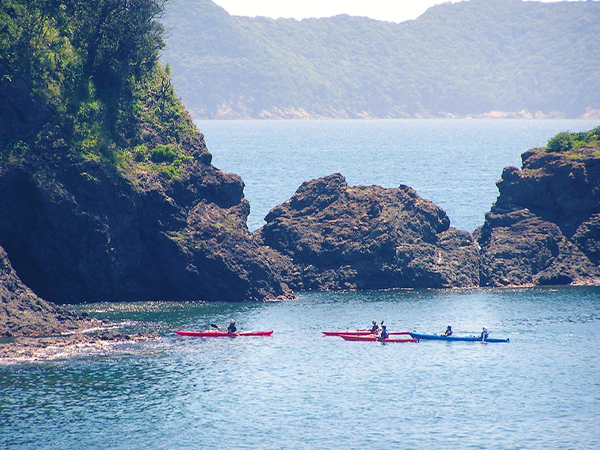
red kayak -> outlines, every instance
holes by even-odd
[[[340,335],[344,340],[351,341],[362,341],[385,342],[404,343],[413,342],[418,342],[418,339],[410,338],[404,339],[394,338],[378,339],[375,335],[369,334],[371,335]]]
[[[233,334],[222,331],[214,330],[207,330],[205,331],[176,331],[174,332],[181,336],[206,337],[225,337],[248,336],[271,336],[273,333],[273,331],[242,332],[240,332]]]
[[[327,336],[340,336],[344,335],[349,336],[349,335],[358,336],[368,336],[374,334],[369,330],[356,330],[352,331],[322,331],[323,334]],[[398,331],[394,332],[389,332],[390,335],[408,335],[411,333],[408,331]]]

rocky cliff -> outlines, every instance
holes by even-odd
[[[299,290],[417,288],[476,287],[479,283],[478,247],[470,234],[451,228],[449,219],[442,209],[418,196],[414,190],[404,185],[396,189],[385,189],[378,186],[349,186],[341,174],[335,174],[304,183],[289,200],[271,210],[266,219],[266,225],[255,233],[262,243],[293,259],[293,270],[284,274],[289,285]]]
[[[568,146],[551,146],[529,150],[522,155],[522,168],[508,167],[503,171],[501,180],[497,183],[500,195],[486,217],[484,225],[477,233],[481,248],[481,284],[485,286],[496,286],[538,284],[599,284],[600,280],[600,149],[598,142],[599,128],[579,135],[584,138],[576,147],[568,140],[573,138],[566,135]]]
[[[259,300],[292,294],[288,288],[279,282],[278,274],[270,269],[269,249],[261,249],[253,241],[246,227],[249,205],[243,197],[243,183],[238,176],[224,173],[210,164],[210,157],[199,136],[197,153],[193,162],[186,165],[182,174],[174,177],[148,173],[126,176],[112,165],[83,159],[71,160],[64,158],[0,164],[0,241],[23,282],[44,299],[59,303],[148,300]]]

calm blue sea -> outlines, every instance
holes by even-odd
[[[600,449],[600,286],[493,290],[401,290],[380,292],[302,293],[295,301],[243,304],[188,302],[98,303],[78,307],[92,315],[121,323],[126,332],[157,332],[161,339],[145,344],[121,344],[115,349],[64,357],[53,361],[0,366],[0,449],[301,449]],[[505,165],[519,165],[519,155],[528,148],[544,144],[559,131],[583,131],[598,125],[588,121],[432,121],[200,122],[217,167],[243,174],[256,228],[269,208],[289,197],[303,180],[339,171],[353,184],[409,185],[444,208],[458,228],[470,230],[479,224],[497,194],[493,185]],[[433,342],[390,344],[345,341],[337,337],[323,337],[321,330],[366,328],[372,320],[384,320],[390,329],[441,333],[449,324],[460,334],[476,334],[486,325],[493,336],[510,338],[510,343]],[[274,330],[272,337],[182,338],[173,333],[177,329],[198,330],[209,328],[211,323],[225,325],[234,317],[240,330]]]
[[[498,196],[495,182],[500,179],[504,166],[521,166],[521,154],[532,148],[545,146],[550,138],[563,131],[577,132],[590,130],[600,125],[600,120],[415,120],[402,120],[228,121],[197,121],[198,127],[204,134],[214,165],[225,171],[240,174],[246,184],[245,193],[252,206],[248,224],[252,231],[264,224],[264,218],[270,209],[291,197],[302,182],[338,172],[345,176],[350,185],[378,185],[389,188],[404,184],[416,189],[420,196],[432,201],[447,212],[453,227],[470,232],[484,223],[484,216]]]

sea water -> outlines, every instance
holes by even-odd
[[[302,293],[294,301],[240,304],[191,302],[102,303],[79,306],[78,310],[120,323],[125,332],[154,332],[160,339],[142,344],[124,343],[108,350],[70,355],[54,360],[0,366],[0,449],[204,449],[208,448],[271,449],[596,449],[600,448],[600,287],[450,290],[397,290],[380,292]],[[289,196],[303,180],[340,171],[350,184],[413,185],[421,195],[445,206],[455,226],[467,230],[476,225],[496,194],[481,202],[477,195],[463,196],[456,192],[478,192],[486,183],[477,175],[476,164],[495,181],[504,165],[519,165],[519,154],[531,147],[540,146],[559,131],[584,131],[597,124],[577,121],[514,122],[450,121],[330,121],[326,122],[230,122],[200,123],[217,166],[229,171],[259,175],[259,179],[243,176],[248,186],[263,187],[247,198],[265,211]],[[475,335],[488,326],[492,337],[509,338],[509,343],[423,341],[416,343],[347,342],[338,337],[323,337],[321,330],[367,328],[373,320],[384,321],[391,330],[413,329],[425,333],[442,333],[449,324],[460,335]],[[417,126],[423,129],[423,142],[456,142],[454,148],[432,153],[430,143],[402,156],[380,156],[378,169],[361,136],[409,136]],[[274,330],[272,337],[206,338],[179,337],[174,330],[200,330],[226,324],[234,317],[240,330]],[[227,167],[227,152],[246,153],[232,143],[254,134],[258,143],[282,136],[277,148],[268,146],[262,154],[257,143],[238,168]],[[286,137],[304,135],[297,128],[311,131],[290,164],[305,175],[282,167],[291,147]],[[342,142],[339,155],[314,150],[320,132],[325,142]],[[437,188],[434,180],[458,187],[462,177],[463,191]],[[222,143],[213,147],[211,134],[223,129]],[[518,145],[512,136],[518,132],[527,144]],[[402,163],[411,154],[412,169]],[[489,149],[506,153],[502,159]],[[270,179],[270,184],[262,185],[260,177]],[[253,226],[260,226],[260,213]],[[476,148],[472,142],[487,142]],[[465,165],[464,158],[475,158]]]
[[[163,338],[147,344],[123,344],[113,351],[52,361],[0,367],[0,449],[203,449],[210,448],[261,449],[449,449],[600,449],[600,287],[570,287],[491,290],[304,293],[293,301],[255,304],[189,303],[93,304],[81,308],[93,315],[117,321],[128,320],[128,331],[151,330]],[[320,331],[368,327],[371,320],[384,321],[390,329],[440,333],[450,324],[459,335],[474,335],[487,325],[493,337],[510,338],[509,343],[423,341],[416,343],[347,342],[338,337],[325,337]],[[241,330],[274,330],[272,337],[204,338],[179,337],[174,330],[206,330],[212,323],[226,325],[233,316]]]
[[[521,167],[521,154],[532,148],[545,146],[550,138],[563,131],[577,132],[590,130],[600,125],[600,120],[486,120],[482,119],[446,120],[390,120],[222,121],[198,121],[197,125],[203,133],[214,164],[223,170],[241,175],[245,183],[245,195],[252,205],[248,225],[252,231],[264,224],[264,218],[270,209],[289,199],[302,182],[340,172],[350,185],[379,185],[391,189],[403,184],[414,188],[421,197],[431,200],[446,211],[453,227],[470,232],[483,224],[485,214],[497,198],[498,192],[495,184],[506,166]]]

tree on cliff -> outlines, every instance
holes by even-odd
[[[111,157],[109,149],[119,145],[136,144],[130,138],[140,136],[132,118],[136,100],[133,94],[137,86],[157,69],[158,51],[164,46],[162,38],[163,28],[156,20],[163,10],[165,0],[102,0],[88,1],[66,0],[3,0],[0,11],[0,96],[4,100],[0,106],[0,147],[5,157],[9,154],[22,154],[28,151],[89,150]],[[137,133],[131,133],[132,125]]]
[[[547,144],[547,150],[550,152],[561,152],[571,150],[573,147],[573,140],[571,136],[568,132],[563,132],[558,134],[549,140]]]

